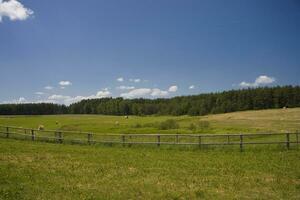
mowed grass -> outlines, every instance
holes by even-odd
[[[229,149],[201,150],[191,150],[133,147],[129,148],[100,146],[57,144],[6,139],[0,139],[0,199],[300,199],[300,154],[297,148],[289,150],[279,146],[250,148],[241,153],[237,150]]]
[[[82,131],[105,134],[112,133],[195,133],[256,133],[265,132],[269,133],[280,132],[284,132],[288,131],[293,132],[300,130],[300,108],[294,108],[292,109],[276,109],[256,111],[250,111],[213,115],[190,117],[192,116],[146,116],[142,117],[138,116],[131,116],[127,119],[123,116],[84,115],[63,115],[29,116],[0,116],[0,124],[29,128],[36,128],[40,125],[44,125],[45,129],[56,129]],[[162,130],[158,127],[160,123],[169,119],[173,119],[179,124],[179,128],[175,129]],[[197,127],[202,121],[208,122],[209,126],[202,128]],[[197,129],[191,129],[191,124],[196,125]]]

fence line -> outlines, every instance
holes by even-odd
[[[292,144],[299,144],[299,131],[293,133],[289,132],[283,133],[266,133],[234,134],[96,134],[89,132],[68,131],[56,130],[42,130],[25,128],[10,126],[0,126],[0,134],[3,134],[2,137],[10,138],[10,137],[18,139],[29,139],[33,141],[40,140],[45,140],[60,143],[68,142],[86,144],[92,145],[97,143],[110,144],[120,144],[124,146],[128,145],[130,146],[134,144],[149,145],[156,145],[159,147],[162,145],[196,145],[200,148],[203,146],[231,145],[235,145],[239,146],[241,152],[244,150],[245,145],[275,144],[285,144],[288,150]]]

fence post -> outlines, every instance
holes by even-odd
[[[125,146],[125,135],[122,135],[122,144],[124,148]]]
[[[296,142],[298,146],[299,143],[299,131],[297,129],[296,134]]]
[[[61,143],[63,142],[63,137],[62,132],[58,132],[58,142]]]
[[[290,149],[290,133],[286,133],[286,141],[287,149]]]
[[[230,144],[230,136],[228,134],[227,139],[227,144]]]
[[[179,141],[179,137],[177,132],[176,137],[176,143],[177,145]]]
[[[6,127],[6,137],[9,138],[9,127]]]
[[[240,134],[240,150],[242,153],[243,149],[243,136],[244,135]]]
[[[203,147],[202,146],[202,137],[200,136],[198,136],[198,140],[199,148]]]
[[[92,143],[92,138],[93,134],[92,133],[88,133],[88,144],[91,145]]]
[[[33,128],[31,131],[31,138],[33,142],[35,140],[35,136]]]
[[[129,141],[129,145],[127,146],[131,147],[132,145],[132,143],[130,143],[132,138],[132,136],[130,134],[128,141]]]
[[[160,135],[157,135],[157,145],[159,148],[160,144]]]

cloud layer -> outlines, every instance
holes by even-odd
[[[147,88],[138,88],[140,89],[135,89],[130,91],[126,93],[121,93],[120,96],[126,98],[140,98],[150,94],[152,91],[151,89]]]
[[[64,86],[69,86],[73,84],[69,81],[61,81],[60,80],[59,85]]]
[[[123,90],[131,90],[136,88],[133,86],[126,86],[122,85],[117,87],[116,88],[116,89]]]
[[[170,93],[176,92],[178,90],[178,86],[174,86],[176,85],[169,87],[168,91],[162,90],[158,88],[152,88],[154,89],[148,88],[141,88],[130,90],[129,92],[123,93],[120,94],[121,97],[130,99],[135,98],[144,98],[148,96],[153,97],[160,97],[158,98],[166,97],[170,95]]]
[[[141,79],[137,78],[138,79],[129,79],[130,82],[138,83],[141,82]]]
[[[156,97],[165,97],[169,95],[169,92],[168,91],[164,91],[157,88],[156,88],[152,89],[152,91],[151,96]]]
[[[170,87],[168,91],[171,92],[176,92],[178,90],[178,86],[174,85]]]
[[[55,89],[51,86],[45,86],[44,89],[49,90]]]
[[[0,0],[0,22],[1,22],[3,17],[7,17],[11,20],[13,21],[20,20],[26,20],[28,17],[34,13],[31,9],[24,7],[21,3],[16,0],[12,0],[6,1]]]
[[[118,78],[117,79],[118,82],[123,82],[124,80],[124,78],[122,77],[120,77]]]
[[[266,85],[274,83],[277,80],[273,77],[269,77],[265,75],[260,75],[262,76],[257,77],[255,81],[253,83],[249,82],[246,82],[244,81],[239,84],[239,86],[244,87],[257,87]]]
[[[102,98],[111,97],[111,93],[106,87],[105,89],[98,91],[95,95],[85,96],[73,96],[75,97],[70,96],[60,95],[54,94],[48,97],[48,101],[55,103],[64,104],[68,105],[82,100],[89,99],[97,99]]]
[[[194,89],[196,87],[194,85],[190,85],[189,88],[190,89]]]

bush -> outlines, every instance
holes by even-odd
[[[188,128],[188,129],[192,131],[196,131],[197,127],[194,123],[191,123]]]
[[[154,128],[159,126],[157,122],[152,122],[154,123],[147,123],[143,124],[143,127],[148,128],[153,128],[154,126]]]
[[[208,129],[210,125],[211,124],[207,121],[199,121],[198,124],[198,126],[201,130]]]
[[[139,123],[135,123],[137,124],[133,125],[133,128],[142,128],[142,125]]]
[[[179,128],[179,124],[174,120],[173,119],[169,119],[165,121],[164,121],[159,124],[159,129],[164,130],[173,129],[177,129]]]

